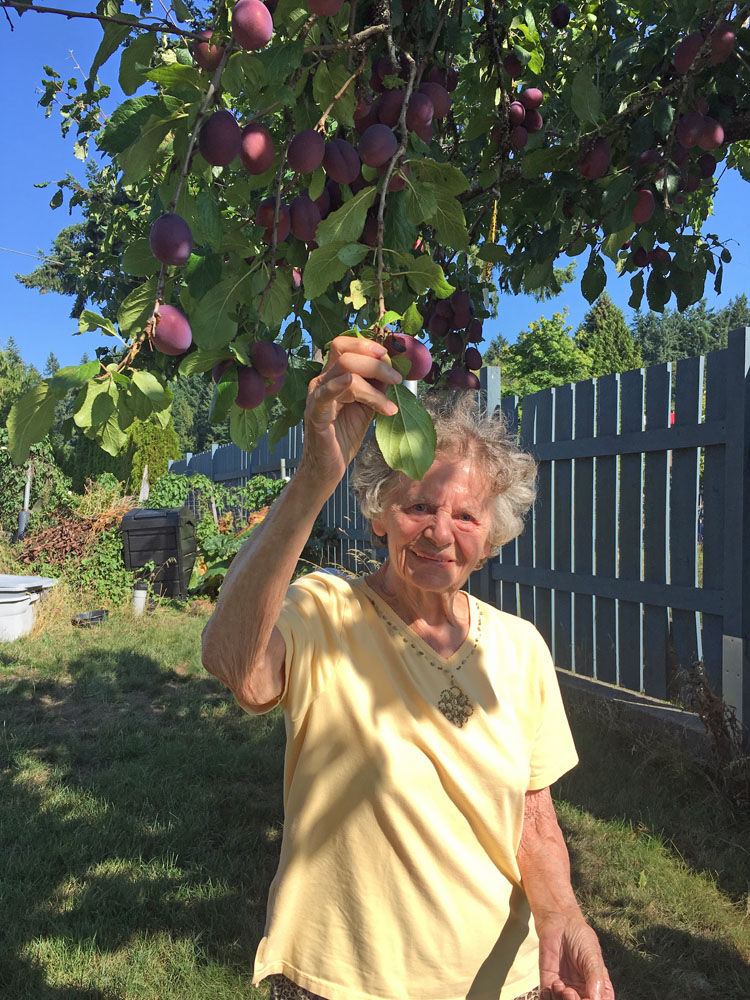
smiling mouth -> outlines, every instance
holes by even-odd
[[[423,560],[435,563],[444,564],[450,563],[453,561],[447,558],[432,557],[412,550],[414,555]]]

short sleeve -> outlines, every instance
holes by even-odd
[[[292,719],[299,718],[324,687],[339,658],[341,650],[341,633],[346,601],[341,589],[350,585],[323,573],[312,573],[292,584],[288,590],[276,625],[286,644],[284,688],[279,703]]]
[[[537,633],[535,656],[537,670],[538,720],[531,750],[529,790],[538,790],[549,786],[578,763],[578,757],[563,703],[556,671],[548,648],[542,636]]]

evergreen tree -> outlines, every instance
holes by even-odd
[[[53,377],[61,367],[59,361],[53,352],[50,352],[46,361],[43,373],[45,377]]]
[[[5,426],[9,413],[14,402],[41,379],[39,373],[33,365],[25,365],[14,339],[10,336],[4,350],[0,350],[0,425]]]
[[[706,354],[726,347],[729,330],[750,324],[750,307],[745,294],[732,299],[728,306],[718,312],[708,308],[704,299],[681,313],[676,310],[667,309],[661,314],[636,312],[633,321],[633,336],[641,350],[644,364],[653,365]]]
[[[588,354],[591,360],[591,375],[595,377],[640,368],[642,363],[641,352],[628,327],[622,310],[614,304],[605,291],[586,315],[575,336],[575,341],[578,347]]]
[[[178,437],[171,423],[165,428],[155,419],[143,421],[136,419],[128,430],[130,441],[128,449],[129,467],[128,485],[131,492],[138,494],[143,475],[144,467],[148,465],[148,478],[150,483],[154,483],[161,476],[167,474],[169,459],[178,460],[182,455]]]
[[[502,394],[522,397],[547,387],[580,381],[591,376],[591,361],[588,355],[577,347],[570,335],[572,328],[565,326],[566,311],[562,313],[555,313],[551,319],[542,318],[531,323],[528,329],[520,334],[516,343],[501,348],[499,362],[502,369]]]
[[[508,341],[502,334],[498,334],[490,343],[486,350],[483,353],[483,361],[484,365],[499,365],[502,350],[508,346]]]
[[[224,444],[229,442],[229,421],[219,425],[208,422],[213,392],[213,382],[200,375],[178,380],[173,385],[174,400],[172,406],[172,416],[182,454],[189,452],[194,454],[202,451],[214,444]]]

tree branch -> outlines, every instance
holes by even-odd
[[[200,41],[205,39],[198,33],[179,28],[170,23],[167,19],[157,19],[153,22],[144,22],[129,16],[118,17],[88,12],[80,12],[63,9],[33,5],[12,0],[0,0],[0,7],[15,9],[22,13],[29,12],[58,14],[70,19],[74,18],[93,19],[103,23],[114,23],[133,27],[148,31],[161,31]]]

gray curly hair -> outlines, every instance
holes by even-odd
[[[423,402],[433,421],[437,435],[436,454],[446,454],[472,458],[490,481],[491,526],[490,533],[490,557],[496,556],[502,546],[519,535],[523,529],[523,519],[533,504],[536,494],[536,463],[532,456],[520,450],[509,434],[504,417],[492,417],[480,409],[476,393],[472,390],[439,390],[429,392]],[[376,547],[386,546],[386,537],[377,535],[372,528],[372,520],[383,513],[394,490],[405,478],[403,473],[393,470],[387,465],[373,434],[365,440],[356,458],[351,481],[353,490],[363,515],[368,521],[370,537]]]

